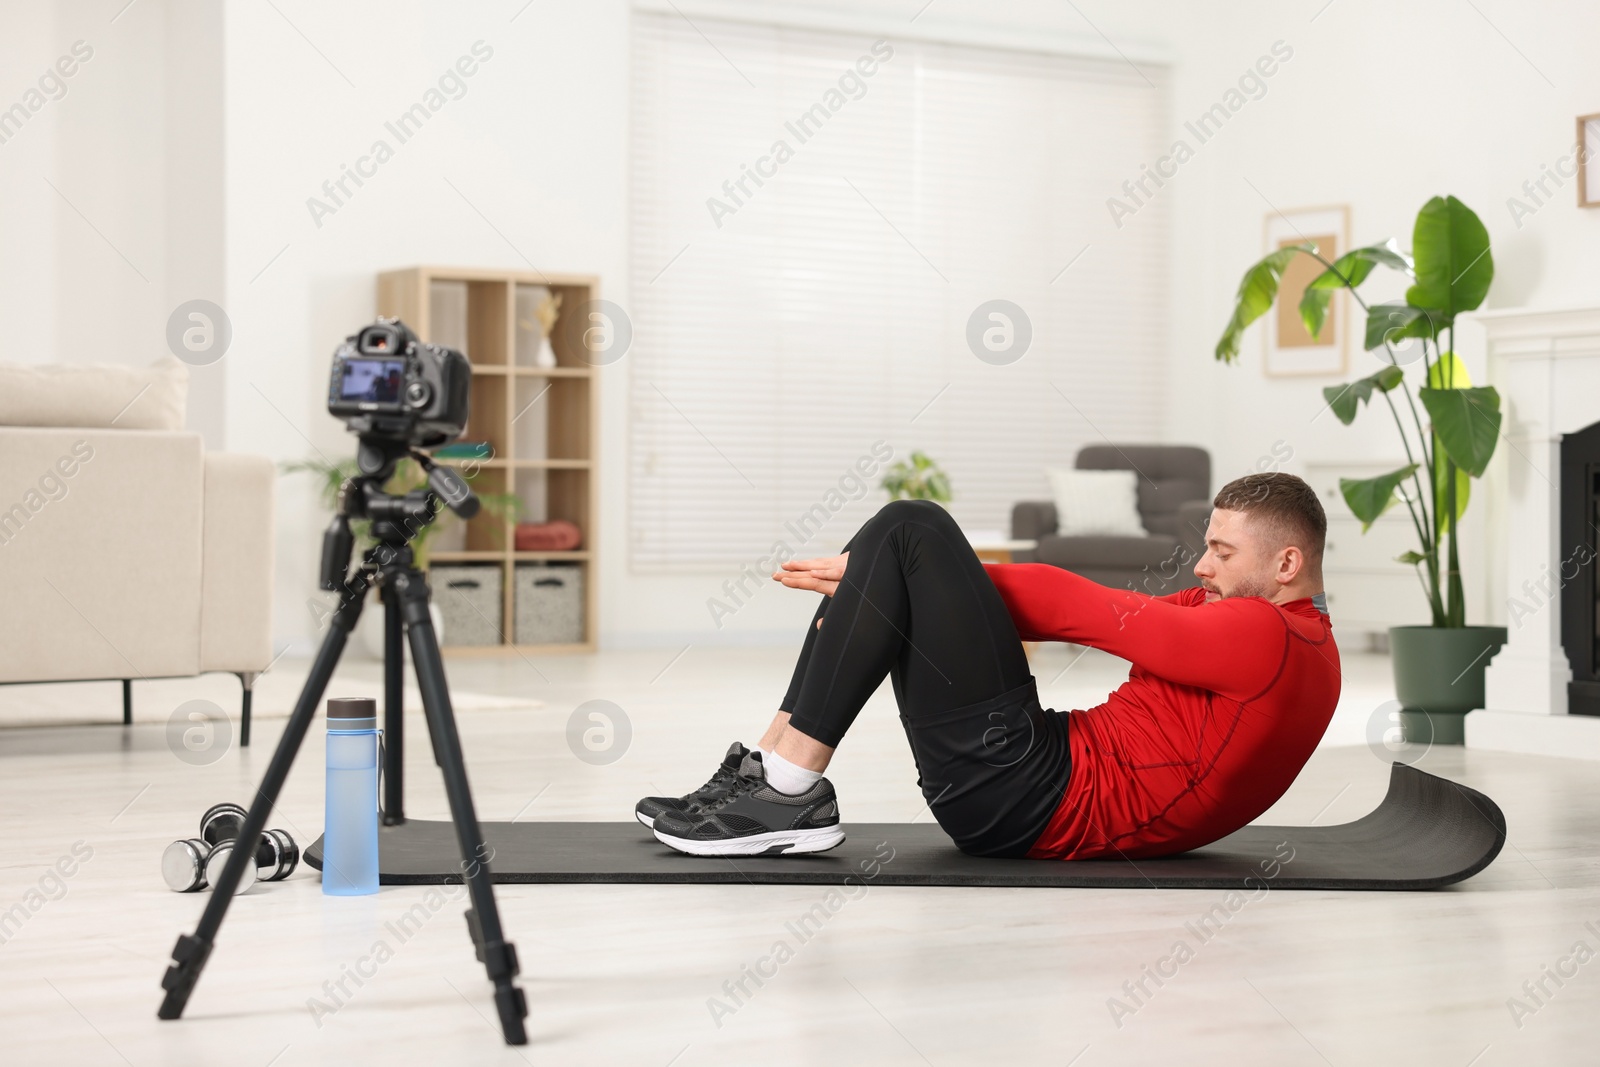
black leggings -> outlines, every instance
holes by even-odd
[[[836,747],[869,697],[889,675],[918,770],[919,784],[935,818],[962,850],[981,855],[1021,856],[1037,839],[1061,800],[1070,770],[1065,715],[1040,708],[1026,655],[1003,600],[947,510],[933,502],[901,500],[886,505],[844,546],[851,556],[834,597],[825,597],[810,625],[782,708],[791,712],[790,726],[827,745]]]

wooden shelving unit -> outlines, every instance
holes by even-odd
[[[461,441],[489,441],[493,453],[486,459],[448,461],[473,472],[470,481],[477,492],[518,494],[523,513],[502,518],[483,512],[466,524],[465,549],[430,552],[430,563],[499,563],[502,583],[501,645],[444,648],[452,656],[529,652],[587,652],[597,648],[596,517],[597,395],[594,366],[569,341],[564,321],[600,295],[594,276],[442,267],[416,267],[379,274],[378,313],[402,318],[422,339],[462,350],[472,362],[473,378],[469,423]],[[582,641],[565,644],[523,645],[515,644],[515,565],[529,562],[574,563],[582,572]],[[580,547],[572,551],[515,552],[513,528],[518,518],[533,521],[568,519],[583,532]],[[544,290],[562,295],[561,315],[550,335],[557,365],[548,369],[533,365],[541,337],[531,307]]]

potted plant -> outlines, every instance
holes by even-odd
[[[887,469],[879,485],[888,492],[890,500],[907,499],[924,499],[947,505],[953,497],[948,475],[924,452],[914,450],[910,455],[910,462],[899,461]]]
[[[1390,640],[1403,731],[1408,741],[1462,743],[1465,713],[1484,704],[1484,669],[1508,637],[1505,627],[1467,625],[1457,534],[1474,479],[1482,476],[1495,450],[1502,420],[1499,393],[1491,386],[1475,386],[1453,348],[1455,318],[1481,305],[1494,276],[1488,233],[1476,214],[1453,196],[1431,198],[1416,215],[1410,256],[1390,241],[1356,249],[1329,263],[1310,242],[1275,250],[1244,272],[1232,316],[1214,351],[1218,361],[1235,362],[1243,330],[1274,305],[1284,267],[1296,256],[1309,255],[1325,267],[1306,288],[1298,309],[1311,336],[1321,334],[1334,291],[1346,288],[1366,312],[1364,347],[1384,365],[1372,375],[1322,390],[1327,404],[1342,424],[1352,425],[1362,407],[1381,397],[1399,433],[1407,461],[1403,467],[1371,479],[1340,479],[1342,497],[1365,529],[1399,500],[1408,509],[1419,547],[1396,558],[1416,570],[1431,613],[1431,625],[1391,627]],[[1403,300],[1368,305],[1356,290],[1379,266],[1400,271],[1412,280]],[[1395,345],[1414,338],[1417,350],[1404,357]],[[1418,373],[1416,392],[1406,374],[1413,364]]]
[[[340,493],[345,483],[360,473],[354,457],[332,463],[319,456],[281,464],[282,473],[310,473],[317,481],[317,489],[323,506],[331,512],[337,508]],[[396,465],[394,474],[384,487],[387,492],[401,494],[427,486],[427,475],[413,459],[401,459]],[[443,523],[462,521],[445,511],[433,522],[421,527],[411,539],[414,560],[419,568],[427,569],[430,542],[441,530]],[[382,659],[382,613],[369,604],[357,626],[364,647],[375,658]],[[503,493],[477,493],[483,512],[502,520],[519,513],[522,504],[516,495]],[[359,556],[374,545],[367,520],[353,519],[350,525],[355,538],[355,554]],[[437,606],[430,603],[430,614],[438,641],[443,644],[442,615]],[[497,537],[501,532],[500,525],[491,523],[489,528]],[[470,481],[476,472],[469,471],[464,474]]]

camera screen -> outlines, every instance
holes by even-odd
[[[350,401],[382,403],[393,403],[400,400],[404,386],[405,360],[349,358],[345,360],[339,399]]]

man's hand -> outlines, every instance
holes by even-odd
[[[773,579],[789,587],[818,591],[830,597],[834,594],[844,574],[848,558],[848,552],[837,556],[783,562],[780,570],[773,574]]]
[[[788,561],[781,564],[781,569],[773,574],[773,580],[792,588],[811,590],[820,592],[827,596],[833,596],[844,574],[848,558],[847,552],[838,556]],[[816,624],[820,627],[822,619]]]

